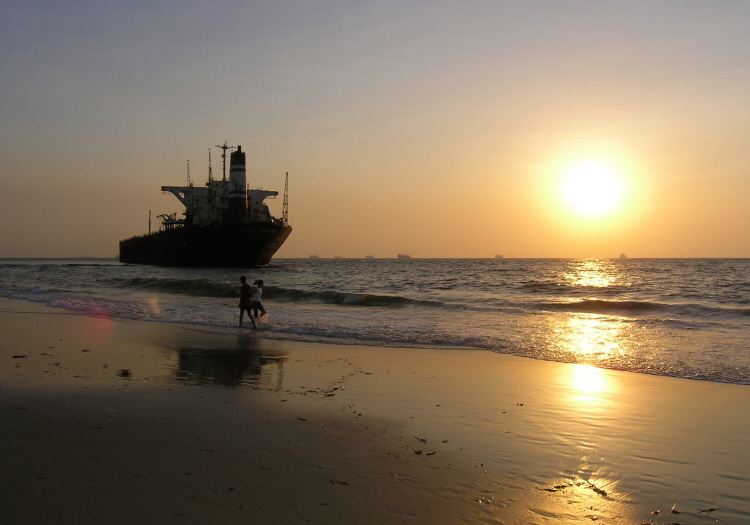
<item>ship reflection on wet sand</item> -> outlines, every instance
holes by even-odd
[[[181,382],[192,384],[212,384],[231,387],[244,386],[251,386],[269,389],[278,389],[282,388],[285,357],[261,355],[257,351],[249,350],[227,350],[223,348],[210,347],[200,348],[191,347],[178,349],[178,364],[174,377]]]
[[[283,364],[286,358],[272,357],[264,357],[249,353],[229,352],[213,349],[180,349],[179,354],[179,362],[175,377],[181,381],[197,384],[211,383],[224,386],[239,386],[248,385],[269,388],[281,388],[283,376]]]

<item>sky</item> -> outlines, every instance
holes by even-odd
[[[209,148],[227,141],[247,152],[249,186],[281,192],[269,205],[280,216],[285,173],[289,171],[289,221],[294,231],[276,257],[394,257],[401,251],[416,257],[633,257],[750,257],[750,31],[750,2],[673,0],[619,2],[470,0],[286,1],[8,1],[0,19],[0,257],[115,257],[119,240],[148,232],[148,215],[183,211],[175,196],[160,193],[161,185],[185,185],[188,159],[193,183],[202,184],[207,180]],[[582,166],[594,166],[582,188],[564,190]],[[609,194],[593,191],[606,176],[617,180]],[[214,171],[218,169],[220,149],[212,148]],[[596,214],[591,205],[606,203]],[[570,200],[584,201],[576,210]]]

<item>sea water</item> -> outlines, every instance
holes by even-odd
[[[176,268],[124,264],[108,259],[0,259],[0,296],[37,302],[90,315],[164,323],[188,324],[199,330],[223,332],[252,329],[238,327],[239,275],[264,280],[263,301],[270,320],[253,333],[255,337],[302,341],[379,346],[471,349],[644,373],[750,385],[750,259],[336,259],[274,259],[270,267],[241,270]]]

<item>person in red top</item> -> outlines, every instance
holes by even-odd
[[[240,309],[239,326],[242,326],[244,314],[246,312],[253,325],[253,328],[256,328],[256,324],[251,312],[253,302],[252,298],[254,292],[253,287],[246,283],[246,279],[244,275],[239,278],[241,282],[239,307]]]

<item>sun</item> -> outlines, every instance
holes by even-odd
[[[586,160],[572,163],[562,172],[561,187],[561,195],[564,202],[570,210],[578,215],[586,217],[597,217],[613,213],[621,203],[624,192],[622,179],[617,169],[606,162],[597,160]]]

